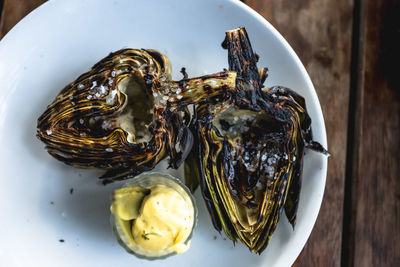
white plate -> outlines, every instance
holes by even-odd
[[[54,0],[48,2],[23,19],[0,43],[0,198],[2,218],[0,222],[0,266],[7,266],[180,266],[288,266],[292,264],[302,249],[313,227],[320,207],[326,179],[327,159],[322,155],[307,151],[304,164],[303,184],[296,228],[294,232],[283,215],[269,246],[261,256],[250,253],[242,244],[234,245],[213,229],[199,192],[196,193],[200,218],[189,252],[160,261],[151,261],[140,260],[128,254],[119,246],[114,238],[109,225],[109,194],[117,184],[103,187],[96,181],[100,172],[75,169],[59,162],[48,155],[42,143],[36,139],[36,120],[63,87],[110,52],[126,47],[159,49],[169,57],[174,67],[174,79],[182,78],[179,69],[184,66],[190,76],[218,72],[227,66],[227,52],[219,46],[224,38],[224,32],[239,26],[246,26],[254,49],[260,56],[259,66],[267,66],[270,70],[266,85],[283,85],[294,89],[305,97],[312,120],[314,139],[326,147],[326,136],[322,113],[314,88],[303,66],[294,52],[280,34],[263,18],[241,2],[230,0],[175,0],[171,1],[155,0]]]

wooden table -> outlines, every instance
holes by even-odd
[[[363,266],[400,266],[400,102],[400,66],[400,0],[392,0],[247,0],[246,3],[261,14],[279,30],[297,52],[313,81],[321,103],[327,128],[329,149],[332,154],[329,164],[325,195],[317,222],[306,246],[294,266]],[[42,4],[46,0],[2,0],[0,31],[0,38],[4,36],[17,22],[33,9]]]

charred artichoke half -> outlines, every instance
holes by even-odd
[[[294,228],[295,223],[300,190],[304,148],[309,146],[322,152],[326,152],[320,145],[311,140],[310,119],[307,113],[304,99],[292,90],[282,87],[263,88],[262,84],[266,77],[266,67],[258,72],[256,64],[258,57],[253,53],[245,28],[241,28],[227,32],[223,47],[228,49],[229,65],[231,71],[237,72],[236,93],[222,105],[211,109],[209,103],[197,103],[195,118],[190,126],[195,134],[195,144],[187,160],[186,177],[197,177],[209,212],[215,228],[219,231],[224,230],[227,236],[234,241],[238,239],[254,252],[261,253],[266,247],[276,227],[283,209]],[[189,185],[194,189],[195,181],[189,179]]]
[[[196,103],[205,97],[211,99],[218,97],[222,98],[235,88],[236,73],[227,71],[188,80],[187,75],[180,81],[171,81],[171,64],[167,57],[155,50],[133,49],[124,49],[111,54],[93,66],[90,71],[82,75],[63,89],[38,120],[37,137],[46,144],[47,151],[55,158],[75,167],[98,168],[109,170],[102,178],[104,183],[126,178],[151,169],[162,159],[169,155],[171,167],[177,168],[184,161],[192,146],[193,140],[192,135],[188,128],[190,117],[187,106],[188,103]]]

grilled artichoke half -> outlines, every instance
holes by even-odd
[[[258,71],[256,64],[258,57],[253,53],[245,28],[241,28],[227,32],[223,47],[228,49],[230,71],[237,71],[236,93],[222,105],[211,108],[209,103],[198,103],[195,116],[190,126],[195,138],[194,146],[187,160],[186,169],[186,177],[197,177],[209,212],[215,228],[219,231],[223,229],[227,236],[234,241],[238,239],[246,245],[252,252],[260,253],[266,248],[284,209],[289,220],[294,227],[295,223],[300,190],[304,148],[308,146],[321,152],[326,152],[320,145],[311,140],[310,118],[307,113],[304,99],[292,90],[280,86],[262,89],[267,73],[266,67]],[[188,181],[193,191],[197,183],[192,179]]]
[[[190,116],[187,105],[198,102],[202,99],[225,98],[235,87],[236,73],[227,71],[197,78],[185,78],[179,81],[171,81],[171,64],[167,57],[155,50],[133,49],[124,49],[111,54],[93,66],[90,71],[82,75],[63,89],[38,120],[37,137],[46,144],[47,151],[55,158],[75,167],[108,169],[103,178],[104,183],[127,178],[147,170],[151,170],[160,160],[169,155],[171,167],[177,168],[184,161],[192,146],[193,139],[188,127]]]

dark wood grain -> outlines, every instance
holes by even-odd
[[[266,18],[288,41],[297,53],[302,61],[311,77],[320,100],[325,119],[328,136],[328,145],[332,156],[329,161],[326,189],[322,206],[316,224],[304,251],[295,266],[340,266],[342,234],[343,208],[345,176],[348,115],[350,84],[350,67],[353,1],[345,0],[340,1],[322,0],[300,0],[296,1],[288,0],[277,1],[269,0],[249,0],[245,2]]]
[[[46,1],[47,0],[3,0],[3,5],[0,26],[0,39],[17,23],[25,16],[34,9]]]
[[[400,22],[399,18],[400,10],[400,1],[383,1],[367,0],[360,3],[362,12],[360,17],[361,27],[358,91],[360,90],[355,104],[359,107],[355,118],[356,130],[352,178],[352,184],[353,212],[350,217],[350,222],[353,226],[350,232],[349,256],[345,266],[361,266],[365,267],[380,266],[400,266],[400,181],[399,177],[400,173],[400,83],[398,77],[400,54]]]
[[[2,12],[3,4],[3,0],[0,0],[0,22],[1,20]]]

